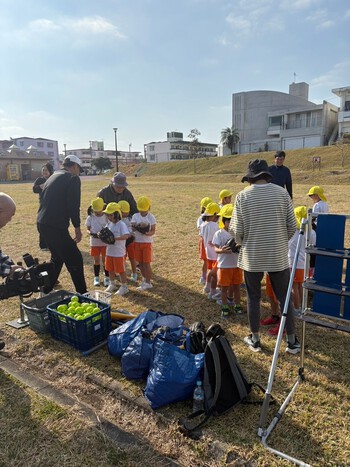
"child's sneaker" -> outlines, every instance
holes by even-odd
[[[104,279],[104,286],[107,287],[110,285],[110,280],[108,276],[105,276]]]
[[[117,290],[117,285],[114,283],[110,283],[108,287],[104,290],[106,291],[104,292],[113,293]]]
[[[199,284],[204,285],[206,284],[206,279],[204,277],[200,277],[199,282]]]
[[[151,283],[143,282],[138,288],[137,286],[137,290],[147,290],[153,288],[153,285]]]
[[[210,291],[208,294],[208,298],[213,300],[217,300],[221,298],[221,291],[217,292],[217,291],[213,293]]]
[[[255,342],[253,341],[252,334],[249,334],[251,335],[245,337],[244,340],[244,341],[249,347],[253,352],[260,352],[261,350],[260,340],[259,340]]]
[[[210,291],[210,287],[206,285],[203,289],[203,294],[208,294]]]
[[[130,280],[133,282],[137,282],[138,278],[138,274],[136,273],[132,273],[130,277]]]
[[[123,296],[129,292],[129,290],[127,286],[123,284],[122,284],[118,290],[115,294],[116,295]]]
[[[272,315],[267,318],[260,321],[260,325],[265,326],[271,325],[275,325],[279,323],[280,322],[280,318],[277,316]]]
[[[228,319],[230,314],[230,310],[228,305],[223,305],[221,309],[221,318],[224,319]]]
[[[100,286],[100,281],[99,277],[95,276],[97,277],[94,277],[93,285],[96,286]]]
[[[234,304],[234,312],[239,315],[243,314],[243,310],[240,304],[236,304],[235,306]]]
[[[297,338],[295,336],[295,340],[294,344],[292,344],[289,342],[287,342],[287,345],[286,352],[292,354],[296,354],[300,352],[301,350],[301,346]]]

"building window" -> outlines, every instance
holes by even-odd
[[[350,101],[345,101],[344,111],[350,111]]]
[[[151,155],[150,156],[150,161],[155,161],[155,155],[153,154]]]
[[[44,143],[42,142],[37,142],[37,147],[44,147]]]
[[[152,146],[149,146],[149,151],[154,151],[155,150],[155,146],[154,145],[150,145]]]
[[[282,116],[274,116],[269,118],[269,126],[281,126],[282,124]]]
[[[49,148],[53,148],[53,143],[47,143],[47,147]]]
[[[21,140],[19,144],[21,145],[19,146],[24,146],[24,142],[22,141]]]

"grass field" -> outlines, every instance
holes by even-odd
[[[152,413],[127,408],[111,393],[90,380],[97,378],[108,383],[117,380],[133,396],[141,395],[143,385],[126,381],[121,375],[119,361],[109,356],[105,347],[85,358],[71,347],[54,340],[48,335],[38,335],[28,328],[17,331],[4,323],[19,316],[18,299],[14,298],[1,303],[0,328],[5,334],[7,356],[47,379],[58,387],[74,393],[76,397],[93,405],[97,411],[152,446],[154,454],[169,456],[183,466],[215,466],[225,464],[225,456],[219,459],[213,455],[213,441],[217,440],[225,445],[230,465],[273,466],[288,464],[268,453],[257,438],[260,410],[257,405],[241,405],[223,417],[211,420],[199,441],[190,440],[180,435],[172,423],[159,425]],[[159,164],[146,168],[139,177],[129,177],[130,187],[135,197],[146,195],[152,199],[152,211],[158,221],[154,247],[154,288],[149,292],[137,292],[135,286],[130,285],[131,293],[122,298],[113,296],[112,308],[124,308],[137,313],[150,309],[183,314],[188,325],[200,319],[207,325],[220,320],[220,307],[207,299],[198,283],[201,265],[198,258],[196,220],[199,215],[199,200],[207,195],[216,200],[221,189],[227,188],[236,193],[246,186],[238,181],[245,170],[249,155],[196,162],[196,174],[193,173],[193,161],[174,163],[170,170]],[[350,340],[348,335],[310,326],[307,333],[306,382],[300,386],[281,423],[271,437],[271,445],[313,465],[349,465],[350,453],[350,402],[348,356]],[[350,165],[348,160],[342,168],[337,153],[323,154],[321,171],[313,171],[309,156],[287,155],[286,164],[291,167],[294,179],[294,205],[311,205],[306,193],[312,185],[322,182],[332,213],[350,213],[348,197]],[[16,216],[1,232],[1,248],[17,261],[25,251],[42,260],[49,260],[48,254],[39,250],[35,219],[38,201],[29,184],[5,184],[1,188],[15,199],[18,205]],[[55,439],[63,445],[68,438],[76,443],[70,446],[69,465],[93,465],[74,452],[85,448],[79,442],[79,421],[75,417],[70,424],[63,409],[48,406],[43,416],[37,417],[37,411],[48,405],[23,388],[12,387],[14,396],[20,403],[25,397],[24,411],[12,412],[17,421],[31,419],[39,430],[55,434]],[[231,318],[224,325],[228,337],[244,370],[250,379],[266,385],[272,358],[275,340],[262,330],[263,353],[251,354],[242,341],[248,330],[246,314]],[[285,397],[296,377],[299,363],[299,357],[284,354],[283,347],[272,393],[279,401]],[[113,446],[90,433],[92,459],[97,458],[99,448],[109,453],[100,465],[149,465],[147,457],[125,458],[124,463],[117,464]],[[82,178],[82,217],[99,188],[108,183],[108,177]],[[0,465],[42,465],[37,460],[38,445],[31,439],[32,453],[26,453],[28,462],[18,453],[21,462],[15,464],[10,461],[10,450],[0,449]],[[10,402],[0,395],[0,425],[2,433],[0,448],[6,443],[14,446],[12,439],[16,424],[9,429],[3,410]],[[79,245],[84,257],[88,289],[92,289],[93,276],[87,235]],[[181,403],[167,408],[167,413],[176,418],[189,412],[191,404]],[[60,279],[64,288],[71,289],[70,279],[64,268]],[[10,380],[0,373],[0,388],[9,388]],[[55,448],[54,455],[62,463],[66,452]],[[57,410],[63,413],[53,425],[50,421]],[[262,312],[268,314],[267,300],[262,302]],[[273,154],[258,154],[272,162]]]

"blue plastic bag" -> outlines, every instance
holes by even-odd
[[[188,340],[189,330],[182,325],[172,328],[178,323],[182,321],[178,315],[166,315],[168,326],[165,330],[161,329],[159,333],[152,335],[151,332],[158,328],[159,321],[164,322],[163,317],[152,322],[148,325],[142,328],[141,330],[130,343],[123,354],[121,360],[122,374],[127,378],[132,380],[145,379],[148,374],[150,366],[153,360],[153,347],[156,340],[160,338],[169,342],[172,342],[176,345],[186,345],[186,340]]]
[[[145,397],[153,409],[155,409],[174,402],[185,400],[191,398],[196,384],[197,380],[202,378],[204,363],[204,353],[194,354],[179,348],[171,343],[159,339],[155,341],[153,362],[148,375],[146,386],[144,393]]]
[[[179,315],[170,315],[157,311],[149,310],[142,313],[137,317],[114,329],[109,335],[107,342],[109,353],[117,357],[121,357],[130,343],[136,336],[140,332],[143,327],[150,331],[158,327],[163,326],[176,327],[182,324],[185,319]],[[172,317],[176,317],[176,320]]]

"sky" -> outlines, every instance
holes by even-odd
[[[185,139],[194,127],[200,131],[199,141],[219,144],[221,129],[232,126],[231,111],[232,93],[256,90],[270,90],[288,93],[291,82],[307,82],[309,86],[309,100],[318,104],[325,100],[339,106],[339,99],[331,89],[350,85],[350,0],[193,0],[0,0],[0,53],[2,66],[0,82],[0,140],[28,136],[57,140],[61,153],[65,143],[67,149],[88,148],[91,140],[104,141],[105,149],[115,149],[113,128],[117,128],[118,150],[143,151],[143,144],[155,141],[164,141],[169,130],[183,132]]]

